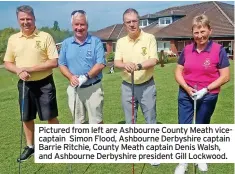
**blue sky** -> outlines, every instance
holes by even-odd
[[[52,26],[54,21],[57,20],[61,29],[67,29],[71,30],[70,15],[73,10],[77,10],[81,9],[86,11],[88,16],[89,26],[89,30],[92,31],[100,29],[118,23],[122,23],[122,15],[124,11],[128,8],[135,8],[139,12],[140,16],[151,13],[154,13],[159,11],[170,7],[191,4],[201,2],[199,1],[137,1],[100,1],[93,1],[88,2],[84,1],[74,1],[66,2],[60,1],[56,2],[51,1],[33,2],[27,1],[15,2],[11,1],[7,2],[0,1],[0,14],[1,18],[0,29],[9,27],[18,28],[15,11],[18,6],[23,5],[29,5],[33,7],[35,12],[36,20],[36,24],[38,28],[45,26]],[[234,1],[223,1],[232,5]]]

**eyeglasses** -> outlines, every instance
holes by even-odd
[[[135,24],[139,21],[137,20],[132,20],[128,21],[125,21],[126,24],[130,25],[131,23]]]
[[[71,15],[72,17],[75,13],[79,13],[85,15],[87,13],[83,10],[76,10],[72,12]]]

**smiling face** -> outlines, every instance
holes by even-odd
[[[27,35],[31,35],[34,32],[35,28],[35,19],[33,15],[29,13],[23,12],[19,12],[17,17],[18,21],[18,22],[23,33]]]
[[[85,15],[79,14],[78,15],[73,17],[72,24],[72,28],[74,32],[75,37],[80,40],[84,40],[84,38],[86,38],[88,30],[88,26]]]
[[[206,46],[207,43],[209,39],[210,34],[211,36],[212,31],[208,26],[198,25],[199,26],[194,26],[192,32],[193,32],[193,36],[195,43],[196,41],[197,46],[202,47]]]
[[[128,13],[127,12],[124,16],[124,24],[129,36],[132,38],[133,37],[138,36],[140,31],[139,26],[139,22],[138,15],[136,13],[132,12]]]

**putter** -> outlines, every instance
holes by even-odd
[[[131,78],[132,90],[132,124],[135,124],[134,113],[134,70],[131,74]],[[134,174],[134,162],[132,165],[132,174]]]
[[[75,119],[76,109],[76,105],[77,91],[77,87],[78,86],[74,87],[74,106],[73,110],[74,108],[73,113],[73,124],[75,124]],[[72,164],[70,163],[69,169],[69,173],[72,174]]]
[[[196,94],[193,98],[194,102],[194,113],[193,120],[193,124],[196,124],[196,115],[197,101],[196,96],[197,98]],[[196,174],[196,165],[197,164],[193,163],[193,174]],[[195,85],[194,88],[195,89],[197,90],[197,85]]]
[[[20,155],[21,157],[22,150],[22,146],[23,132],[23,122],[24,108],[25,93],[25,81],[23,81],[23,89],[22,94],[21,109],[21,130],[20,134],[21,132],[20,139]],[[19,163],[19,174],[21,174],[21,160]]]

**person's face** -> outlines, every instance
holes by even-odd
[[[88,25],[87,25],[85,16],[83,15],[79,15],[73,18],[72,26],[74,33],[77,38],[82,38],[86,37],[88,29]]]
[[[33,16],[30,13],[20,12],[18,14],[18,22],[20,26],[23,33],[32,33],[34,31],[35,27],[35,20]]]
[[[206,26],[195,26],[193,29],[193,34],[194,40],[198,46],[203,45],[204,45],[208,42],[209,38],[209,37],[211,34],[212,30],[210,29]]]
[[[130,13],[128,13],[124,15],[124,24],[127,31],[129,35],[134,35],[138,34],[139,30],[139,20],[137,14],[136,14],[132,12]]]

